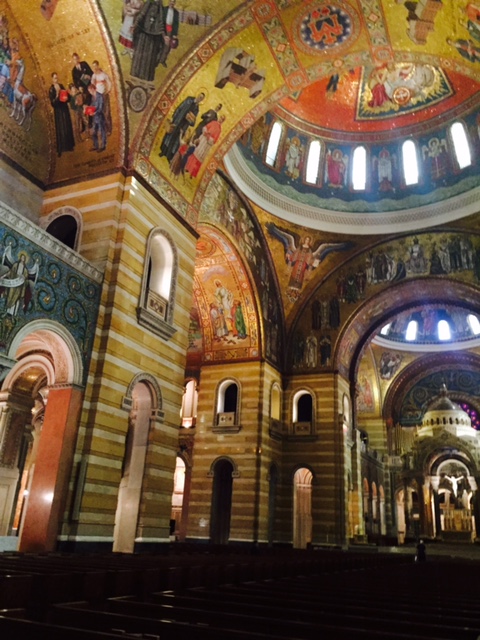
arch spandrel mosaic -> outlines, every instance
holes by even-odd
[[[427,276],[435,276],[436,296],[443,296],[446,303],[458,285],[465,287],[462,294],[464,303],[474,310],[479,308],[472,288],[478,284],[480,276],[480,238],[474,234],[441,231],[405,236],[399,240],[373,245],[331,272],[328,277],[319,281],[317,290],[311,285],[308,302],[301,301],[290,315],[290,362],[293,369],[300,371],[327,368],[334,365],[335,353],[341,369],[346,371],[359,344],[360,336],[366,335],[370,328],[388,315],[388,310],[398,305],[398,286],[411,287],[402,291],[402,301],[412,308],[426,293],[422,280]],[[318,346],[322,340],[328,357],[317,357],[314,367],[307,356],[307,339],[314,337]],[[348,334],[341,334],[346,322],[350,324]],[[390,351],[396,351],[393,344]],[[432,288],[432,278],[428,278]],[[389,381],[386,373],[384,380]]]

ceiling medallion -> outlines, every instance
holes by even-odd
[[[338,1],[334,4],[321,3],[317,1],[311,3],[308,11],[303,10],[296,19],[295,28],[295,41],[300,48],[308,53],[324,53],[335,52],[346,44],[351,45],[358,35],[358,19],[351,6]]]

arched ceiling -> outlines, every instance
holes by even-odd
[[[318,133],[355,138],[391,136],[391,131],[418,132],[478,108],[478,69],[480,49],[477,6],[465,0],[430,0],[420,4],[381,0],[337,0],[333,2],[290,0],[251,0],[247,2],[207,0],[178,0],[178,46],[171,50],[165,62],[148,71],[148,55],[128,46],[128,17],[159,1],[85,0],[79,12],[77,0],[34,0],[22,3],[12,0],[0,0],[0,130],[2,157],[45,186],[92,176],[123,167],[132,168],[191,225],[197,228],[219,169],[225,170],[224,155],[269,112]],[[368,228],[362,239],[352,226],[346,237],[338,238],[339,214],[333,211],[331,226],[292,216],[289,221],[281,220],[259,206],[253,206],[258,224],[254,235],[268,243],[269,280],[264,283],[272,327],[269,339],[278,346],[280,338],[275,332],[285,313],[288,327],[293,325],[303,302],[317,286],[345,261],[371,245]],[[59,153],[58,136],[61,129],[49,96],[54,71],[65,88],[72,82],[72,56],[75,52],[92,67],[95,59],[111,81],[110,108],[112,123],[105,150],[94,152],[88,131],[78,131],[74,149]],[[357,105],[361,85],[372,91],[376,76],[388,69],[400,75],[428,67],[436,68],[448,79],[451,91],[426,103],[415,103],[408,112],[395,110],[405,91],[379,106],[378,117],[359,120]],[[185,174],[161,152],[175,126],[178,108],[202,95],[195,121],[189,122],[181,143],[186,151],[204,113],[217,109],[217,123],[194,171]],[[346,244],[332,248],[301,280],[297,298],[289,284],[293,276],[280,238],[282,231],[299,240],[309,238],[315,248],[323,244]],[[453,207],[450,202],[429,205],[414,199],[408,203],[405,226],[424,227],[448,220]],[[16,83],[6,76],[21,61],[25,72],[18,86],[27,93],[25,120],[12,107],[20,107],[11,90]],[[478,178],[457,210],[457,217],[478,211]],[[400,229],[395,215],[384,217],[392,233]],[[335,91],[326,90],[332,78],[339,76]],[[74,100],[69,112],[73,127],[76,114]],[[433,10],[428,19],[422,6]],[[256,270],[249,265],[251,283]]]
[[[187,366],[192,368],[199,362],[214,362],[240,360],[258,358],[261,352],[261,338],[256,299],[248,275],[242,262],[231,243],[221,234],[211,227],[201,225],[199,229],[201,234],[197,244],[195,275],[193,291],[194,297],[194,307],[191,313]]]
[[[387,125],[376,123],[373,130],[403,128],[407,122],[425,122],[451,110],[455,100],[464,102],[475,90],[479,52],[478,11],[473,3],[435,0],[426,3],[338,0],[334,3],[260,0],[246,2],[206,0],[179,0],[178,48],[172,49],[164,66],[158,63],[150,76],[125,39],[129,16],[139,12],[143,1],[87,0],[79,12],[76,0],[24,3],[0,0],[0,9],[4,72],[17,72],[19,59],[25,64],[20,86],[32,95],[26,103],[32,126],[10,116],[16,101],[4,91],[2,112],[3,153],[44,184],[95,173],[122,165],[128,147],[130,161],[162,195],[171,178],[167,159],[159,157],[160,147],[176,107],[187,97],[204,93],[199,114],[220,104],[225,121],[197,176],[179,189],[176,184],[172,202],[192,221],[204,190],[225,152],[262,114],[279,104],[293,117],[311,121],[312,106],[323,116],[315,118],[316,124],[338,130],[363,130],[373,126],[357,122],[351,112],[362,74],[372,86],[375,74],[404,65],[433,65],[449,77],[455,94],[435,106],[419,107],[407,116],[398,113]],[[113,82],[110,95],[112,126],[105,151],[93,155],[87,135],[77,140],[74,150],[57,154],[54,109],[48,100],[53,71],[67,90],[72,78],[72,55],[75,51],[91,67],[95,59]],[[338,74],[338,82],[333,109],[330,92],[318,90]]]

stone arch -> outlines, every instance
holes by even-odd
[[[42,319],[30,322],[19,330],[11,342],[8,355],[12,362],[16,362],[28,354],[37,351],[50,352],[56,363],[55,370],[55,384],[72,384],[83,387],[83,360],[78,346],[72,335],[61,325],[54,321]],[[3,386],[7,389],[15,366],[6,377]]]
[[[293,497],[293,528],[292,535],[294,548],[306,548],[312,540],[312,489],[314,482],[314,476],[310,467],[306,465],[297,465],[296,469],[292,477]]]
[[[151,388],[144,379],[138,379],[132,391],[132,407],[129,413],[125,440],[121,479],[119,486],[115,521],[113,550],[130,553],[134,551],[136,538],[140,523],[140,508],[142,497],[147,453],[152,425],[153,404],[154,400]]]
[[[160,386],[158,382],[154,376],[146,372],[142,372],[135,375],[129,384],[125,395],[122,400],[122,408],[127,411],[131,412],[133,405],[133,392],[136,385],[140,382],[145,383],[149,388],[152,395],[152,417],[159,422],[163,422],[164,418],[164,412],[162,408],[163,404],[162,394]]]
[[[227,544],[230,535],[233,499],[233,480],[238,477],[238,471],[234,462],[229,456],[219,456],[212,464],[208,475],[212,477],[212,488],[210,528],[210,541],[216,544]]]
[[[231,464],[233,469],[232,474],[232,478],[240,478],[240,473],[238,469],[238,466],[234,459],[229,456],[219,456],[213,461],[207,474],[207,477],[213,477],[214,475],[215,467],[218,463],[222,461],[226,461]]]
[[[314,469],[310,464],[306,463],[299,462],[292,467],[291,472],[291,478],[293,482],[293,480],[297,471],[301,469],[305,469],[309,471],[312,475],[312,485],[316,484],[317,478],[317,474],[316,474]]]
[[[395,312],[404,310],[422,300],[426,303],[432,301],[447,300],[451,305],[454,301],[459,306],[480,312],[480,307],[477,289],[472,286],[451,278],[433,279],[417,279],[413,279],[393,285],[374,296],[360,306],[347,325],[343,328],[335,347],[332,360],[334,368],[338,368],[342,375],[351,381],[355,379],[362,351],[376,329],[380,328]],[[401,299],[401,306],[397,303]]]
[[[431,353],[418,359],[404,368],[400,377],[394,379],[387,391],[383,405],[383,418],[393,423],[398,422],[401,416],[401,408],[398,401],[400,395],[405,395],[419,382],[424,378],[426,371],[433,374],[444,371],[448,372],[451,368],[475,372],[480,370],[480,356],[474,353],[460,352]],[[454,402],[466,401],[480,413],[480,402],[476,396],[458,392],[448,392]],[[433,400],[433,397],[428,399]]]
[[[76,231],[74,240],[72,245],[68,244],[73,250],[78,251],[80,246],[83,232],[83,218],[81,213],[77,208],[70,206],[63,206],[54,210],[47,217],[40,219],[40,226],[46,231],[50,233],[49,228],[54,222],[63,216],[69,216],[76,222]],[[59,239],[57,235],[53,236],[63,242],[63,241]]]
[[[0,473],[3,485],[7,487],[5,516],[0,523],[0,530],[5,535],[15,532],[18,537],[20,551],[53,550],[65,510],[74,456],[83,390],[83,364],[79,349],[70,333],[56,322],[38,319],[22,327],[13,338],[8,355],[13,365],[5,377],[0,394]],[[52,496],[51,500],[45,501],[45,495]]]

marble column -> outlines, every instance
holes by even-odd
[[[63,515],[66,509],[66,503],[76,441],[78,420],[80,413],[83,394],[82,390],[71,385],[56,385],[49,388],[44,420],[36,457],[35,468],[26,506],[19,547],[20,551],[51,551],[55,549]]]
[[[477,487],[477,489],[474,493],[472,502],[473,506],[474,519],[475,523],[475,527],[476,533],[475,531],[476,540],[480,540],[480,491],[478,487],[480,487],[480,476],[475,478],[475,480]]]
[[[33,404],[30,398],[3,391],[0,395],[0,529],[0,535],[10,535],[14,507],[18,494],[19,477],[21,472],[19,465],[19,456],[26,427],[31,429],[32,415],[31,411]]]

